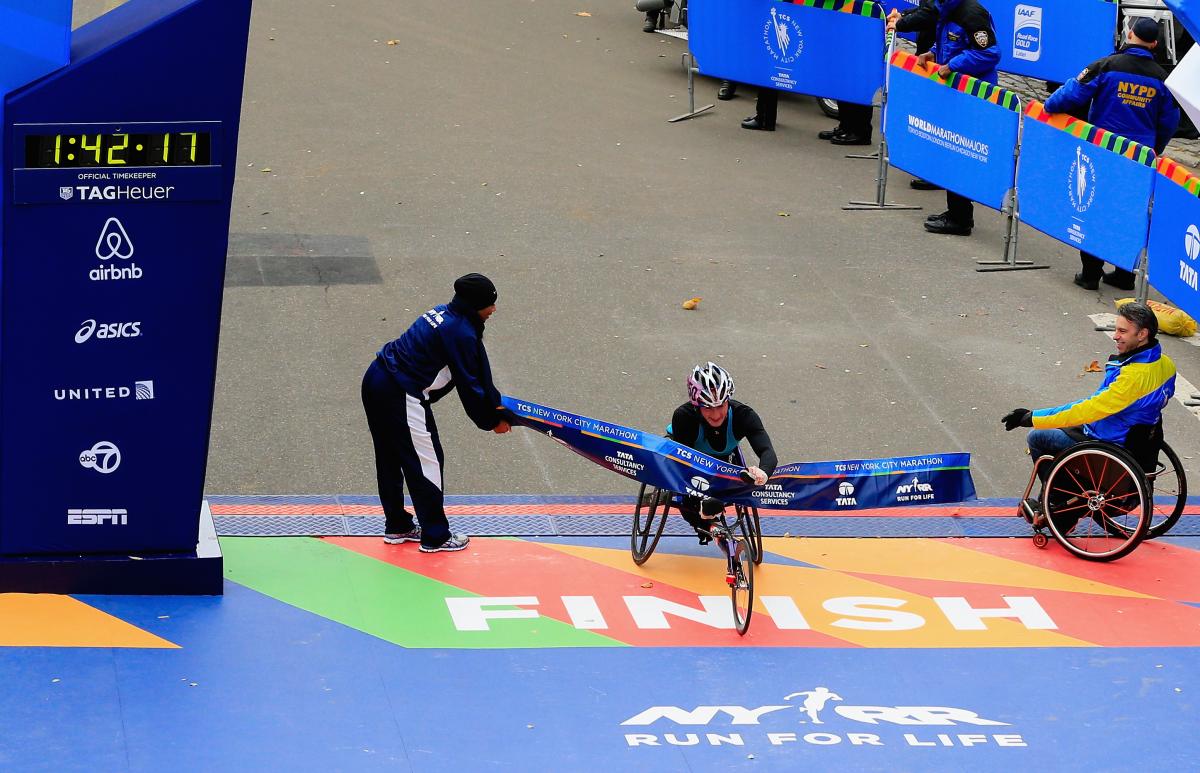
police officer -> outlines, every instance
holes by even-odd
[[[968,75],[992,84],[998,81],[996,67],[1001,59],[991,15],[978,0],[931,0],[904,14],[895,9],[888,17],[888,29],[903,32],[933,29],[935,38],[934,49],[918,57],[922,64],[932,60],[942,63],[938,74],[947,77],[952,71]],[[968,236],[973,228],[973,205],[971,200],[947,190],[947,211],[928,217],[924,229],[933,233]]]
[[[501,407],[500,394],[493,383],[488,358],[482,340],[485,322],[496,309],[497,291],[490,279],[476,272],[456,279],[451,303],[436,306],[417,319],[401,337],[383,346],[366,372],[362,384],[362,398],[374,444],[379,492],[385,515],[385,543],[420,542],[420,552],[458,551],[467,547],[469,537],[451,533],[443,508],[443,471],[444,457],[430,405],[456,388],[466,412],[479,428],[501,434],[510,431],[510,413]],[[406,478],[419,528],[403,506],[403,486]]]
[[[1091,64],[1073,79],[1055,91],[1046,101],[1045,108],[1049,113],[1070,113],[1090,105],[1087,122],[1154,149],[1157,154],[1161,154],[1177,128],[1180,118],[1179,109],[1164,83],[1167,74],[1154,59],[1153,51],[1158,44],[1159,26],[1152,18],[1139,17],[1131,26],[1126,36],[1126,45],[1116,53]],[[1134,290],[1134,274],[1119,267],[1108,273],[1103,273],[1103,260],[1081,251],[1082,271],[1074,276],[1074,284],[1089,290],[1096,290],[1101,279],[1107,284],[1125,290]]]

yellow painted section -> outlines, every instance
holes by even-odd
[[[1155,598],[1145,594],[991,555],[945,542],[928,539],[890,539],[884,540],[804,538],[765,538],[763,547],[768,552],[834,570],[920,579],[1005,586],[1132,598]]]
[[[66,647],[179,648],[177,645],[123,621],[69,596],[42,594],[25,594],[9,593],[0,595],[0,647]]]
[[[985,619],[986,630],[968,631],[955,629],[931,598],[838,571],[763,563],[755,572],[755,616],[765,612],[758,601],[761,596],[791,596],[812,630],[867,648],[1078,647],[1096,646],[1091,643],[1048,630],[1030,630],[1014,619]],[[723,559],[716,554],[712,559],[655,553],[643,567],[635,566],[626,550],[546,543],[546,547],[643,577],[652,582],[665,584],[702,595],[717,595],[729,593],[724,583]],[[842,620],[868,620],[860,617],[830,612],[822,606],[826,600],[841,597],[878,597],[903,600],[904,605],[888,610],[915,614],[924,620],[920,626],[907,630],[858,630],[835,624]]]

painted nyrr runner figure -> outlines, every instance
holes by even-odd
[[[806,696],[800,710],[809,716],[809,721],[815,724],[824,724],[819,717],[819,712],[823,710],[829,700],[842,701],[842,697],[832,692],[822,685],[813,690],[793,693],[783,699],[788,700],[798,696]]]
[[[689,400],[675,410],[667,432],[674,441],[722,461],[735,461],[739,441],[746,439],[758,458],[758,466],[746,466],[751,482],[757,486],[764,486],[778,464],[777,457],[760,417],[750,406],[730,399],[735,389],[734,381],[727,371],[713,362],[694,368],[687,382]],[[701,545],[711,541],[708,531],[709,523],[724,511],[724,502],[706,496],[686,495],[679,511],[697,533]]]

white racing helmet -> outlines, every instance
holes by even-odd
[[[688,394],[690,402],[697,406],[714,408],[726,403],[734,393],[735,387],[734,381],[727,371],[718,365],[710,361],[704,365],[695,367],[688,379]]]

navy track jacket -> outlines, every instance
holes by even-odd
[[[933,49],[935,61],[946,65],[952,70],[993,84],[997,83],[998,77],[996,68],[1001,58],[991,14],[976,0],[923,0],[917,8],[903,14],[897,25],[897,30],[903,32],[935,29],[936,43]]]
[[[1180,118],[1179,109],[1164,83],[1167,73],[1154,61],[1152,51],[1140,46],[1129,46],[1114,54],[1092,63],[1077,77],[1060,87],[1045,103],[1045,109],[1052,113],[1068,113],[1091,104],[1087,120],[1094,125],[1154,149],[1157,154],[1161,154],[1177,128]]]
[[[376,358],[408,395],[433,403],[456,387],[466,413],[480,429],[490,430],[496,427],[501,419],[501,397],[492,380],[490,365],[482,339],[484,325],[477,312],[452,300],[450,304],[436,306],[417,319],[401,337],[383,345]]]

